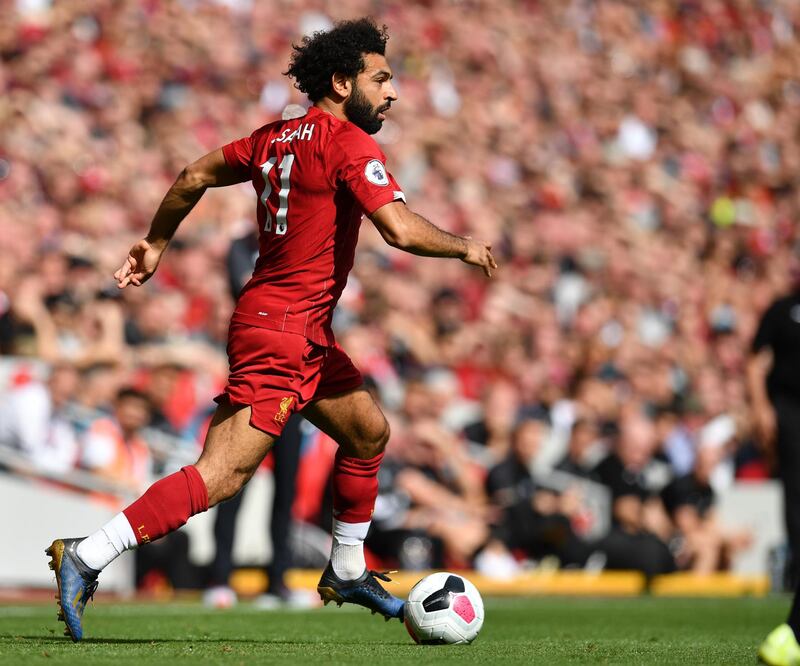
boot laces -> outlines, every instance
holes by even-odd
[[[369,570],[370,575],[386,582],[391,582],[392,580],[388,574],[393,574],[398,572],[394,570],[389,570],[380,572],[373,570]]]

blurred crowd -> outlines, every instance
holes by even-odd
[[[335,316],[337,336],[386,410],[392,430],[369,547],[379,560],[408,567],[475,565],[488,572],[513,572],[526,561],[661,572],[721,570],[749,541],[749,534],[718,521],[714,497],[737,478],[766,479],[772,470],[755,434],[744,369],[759,317],[772,299],[790,289],[791,245],[798,240],[800,152],[800,5],[790,0],[616,1],[365,0],[254,2],[247,0],[89,0],[82,2],[19,0],[0,4],[0,328],[1,442],[50,472],[83,469],[138,491],[168,464],[172,447],[193,453],[227,370],[224,341],[238,283],[247,271],[256,200],[250,184],[207,192],[184,224],[155,277],[144,287],[116,291],[111,279],[131,244],[143,235],[162,196],[186,163],[281,116],[287,105],[308,105],[284,75],[292,42],[339,19],[371,14],[391,29],[387,53],[400,97],[377,138],[412,207],[446,230],[491,240],[500,268],[491,282],[459,262],[414,257],[389,248],[370,225],[364,225],[355,266]]]

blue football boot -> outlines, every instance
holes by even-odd
[[[100,572],[85,565],[76,554],[76,547],[83,539],[75,538],[73,539],[57,539],[45,551],[50,558],[49,567],[55,572],[58,589],[57,602],[59,606],[58,619],[65,622],[66,628],[64,633],[72,638],[74,642],[80,641],[83,635],[82,618],[86,604],[93,596],[98,585],[97,578]]]
[[[370,570],[366,570],[359,578],[351,581],[344,581],[336,575],[329,562],[318,584],[317,590],[325,605],[332,601],[336,602],[339,607],[344,603],[351,603],[363,606],[371,610],[373,614],[380,613],[388,621],[393,618],[404,621],[404,610],[405,602],[386,591],[377,580],[378,578],[387,582],[391,580],[386,574]]]

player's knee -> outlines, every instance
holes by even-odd
[[[365,458],[371,458],[376,456],[383,452],[389,440],[390,434],[390,428],[387,421],[383,419],[381,424],[377,425],[374,431],[365,443],[366,445]]]
[[[382,452],[385,448],[390,438],[390,427],[385,418],[383,421],[383,426],[381,429],[378,443],[380,451],[378,452]]]
[[[378,455],[383,452],[389,439],[390,434],[389,425],[383,417],[380,421],[376,420],[370,427],[363,430],[358,435],[342,445],[346,454],[352,456],[362,459],[369,459]]]

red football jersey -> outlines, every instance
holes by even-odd
[[[406,198],[385,166],[385,156],[372,137],[350,122],[342,121],[314,106],[303,117],[270,123],[249,136],[224,146],[223,151],[227,164],[249,176],[258,195],[257,216],[260,233],[260,252],[252,278],[243,289],[232,319],[260,327],[300,334],[319,345],[332,346],[335,342],[331,327],[332,315],[352,267],[362,214],[368,215],[387,203]]]

